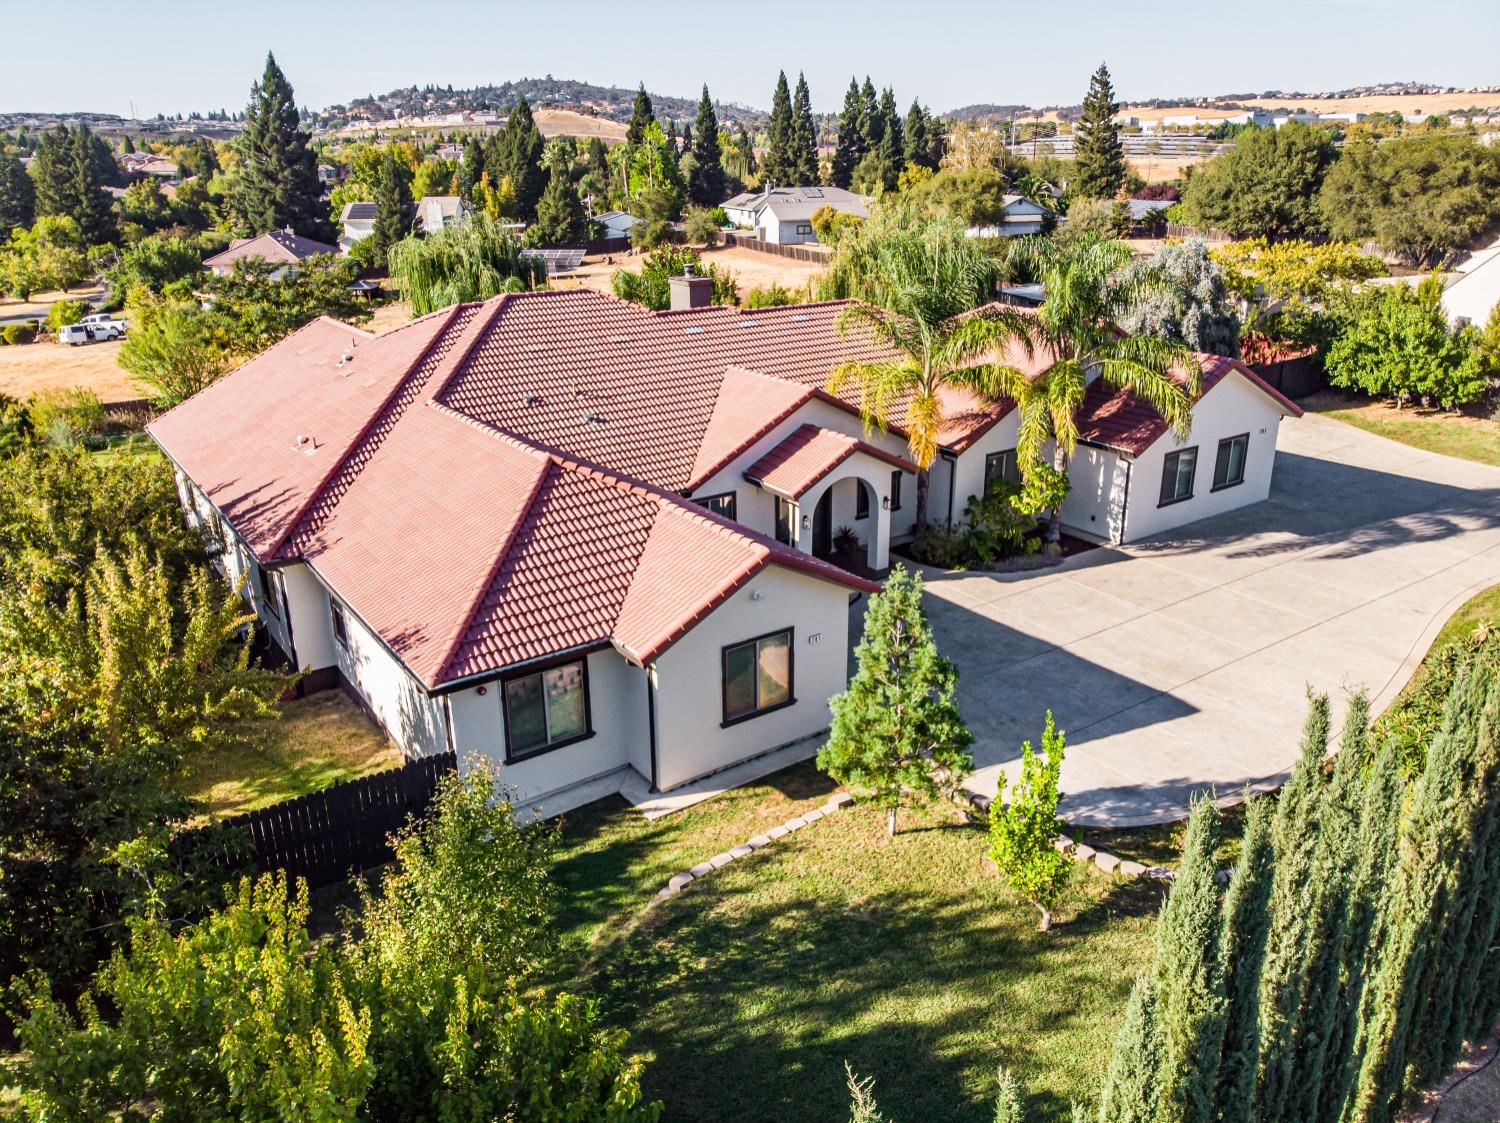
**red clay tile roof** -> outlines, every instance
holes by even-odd
[[[1087,443],[1100,445],[1136,456],[1141,455],[1168,430],[1168,425],[1157,412],[1127,389],[1117,389],[1097,378],[1087,389],[1079,413],[1079,439]],[[1301,409],[1273,388],[1247,366],[1237,360],[1215,355],[1195,354],[1202,371],[1202,395],[1206,395],[1232,371],[1236,371],[1269,397],[1279,409],[1294,417],[1301,416]]]
[[[256,258],[275,264],[294,264],[313,256],[339,253],[337,247],[306,238],[284,230],[274,230],[253,238],[237,240],[227,249],[203,261],[205,267],[229,267],[241,260]]]
[[[711,513],[673,493],[499,431],[440,400],[445,391],[483,356],[511,303],[529,303],[529,296],[506,296],[433,314],[374,339],[328,320],[317,320],[150,425],[148,430],[263,560],[303,558],[429,689],[563,650],[610,643],[640,662],[650,662],[721,601],[767,565],[776,564],[869,592],[878,587]],[[728,379],[732,388],[776,381],[741,371]],[[770,397],[805,397],[803,388],[764,391]],[[726,401],[723,426],[738,427],[733,408]],[[337,365],[353,338],[353,361]]]
[[[908,472],[916,472],[916,466],[911,462],[888,453],[857,438],[810,424],[803,424],[744,471],[747,479],[789,498],[798,498],[845,460],[857,452],[864,453]]]

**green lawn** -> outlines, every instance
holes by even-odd
[[[901,833],[890,840],[877,811],[847,809],[701,879],[676,897],[649,909],[647,903],[669,876],[825,800],[832,787],[806,764],[653,824],[615,800],[567,817],[560,866],[564,962],[584,989],[600,997],[607,1018],[630,1030],[633,1047],[649,1054],[647,1093],[666,1102],[668,1120],[828,1122],[847,1117],[844,1062],[875,1079],[879,1102],[892,1122],[989,1120],[997,1065],[1013,1067],[1029,1087],[1038,1120],[1066,1120],[1069,1100],[1096,1092],[1132,978],[1149,960],[1159,885],[1115,880],[1084,867],[1052,934],[1037,933],[1035,912],[982,868],[986,834],[949,805],[904,817]]]
[[[283,704],[281,718],[268,726],[269,739],[259,747],[235,746],[229,749],[209,749],[196,760],[185,789],[188,794],[204,802],[208,811],[221,817],[249,811],[404,763],[400,751],[340,690],[329,690]]]
[[[1385,401],[1346,398],[1335,392],[1324,392],[1301,402],[1304,409],[1340,420],[1381,436],[1422,449],[1500,467],[1500,421],[1465,414],[1410,408],[1399,410]]]

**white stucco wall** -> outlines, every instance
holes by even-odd
[[[970,498],[981,493],[984,485],[985,460],[990,454],[1015,448],[1019,414],[1012,410],[957,457],[954,473],[955,493],[952,506],[952,521],[955,526],[964,526],[964,509]],[[937,460],[933,467],[933,482],[930,492],[929,521],[940,523],[948,518],[947,483],[947,467]]]
[[[846,687],[849,590],[843,586],[773,565],[752,579],[657,660],[658,786],[665,790],[826,729],[829,723],[828,699]],[[793,705],[724,727],[723,722],[722,647],[789,627],[793,629]]]
[[[1500,303],[1500,257],[1496,257],[1462,275],[1448,286],[1441,298],[1443,309],[1454,323],[1463,318],[1481,330],[1485,328],[1494,310]]]
[[[451,693],[446,700],[452,716],[454,746],[461,767],[475,756],[487,759],[499,768],[500,780],[514,792],[519,803],[534,800],[571,785],[589,780],[629,765],[646,778],[650,773],[649,729],[647,723],[646,674],[611,649],[589,653],[586,657],[591,738],[506,765],[502,683],[495,681]]]
[[[409,757],[425,756],[447,751],[446,719],[441,701],[428,695],[399,661],[346,605],[344,611],[347,646],[335,645],[337,666],[380,723]]]
[[[288,652],[300,671],[317,670],[335,665],[338,656],[332,630],[328,596],[322,584],[304,563],[293,563],[279,570],[289,608],[291,635],[295,650]]]
[[[1271,484],[1281,408],[1237,372],[1229,374],[1196,404],[1190,438],[1180,442],[1169,433],[1160,438],[1136,460],[1132,468],[1124,541],[1131,542],[1213,515],[1266,499]],[[1163,507],[1158,504],[1165,458],[1172,451],[1191,446],[1199,448],[1193,498]],[[1248,432],[1249,440],[1243,484],[1216,491],[1211,490],[1219,440]]]
[[[1064,528],[1082,536],[1119,543],[1124,532],[1124,516],[1129,468],[1126,459],[1109,450],[1079,445],[1069,463],[1068,470],[1070,489],[1061,509]],[[1154,486],[1160,488],[1159,474]]]

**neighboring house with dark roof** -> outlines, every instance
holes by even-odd
[[[259,259],[276,266],[271,275],[275,278],[281,277],[291,268],[313,256],[339,253],[338,247],[297,235],[289,229],[276,230],[251,238],[235,239],[227,249],[206,259],[203,263],[204,267],[217,276],[229,275],[240,260]]]
[[[707,305],[657,313],[584,289],[511,294],[443,310],[376,337],[330,320],[316,320],[147,427],[171,461],[189,517],[224,537],[227,576],[244,582],[267,635],[312,688],[340,684],[361,700],[410,756],[446,751],[490,757],[522,800],[556,811],[618,790],[637,802],[790,745],[809,754],[829,722],[827,700],[846,685],[850,597],[878,588],[849,569],[880,575],[915,525],[915,474],[906,449],[907,399],[891,401],[885,427],[864,426],[855,389],[829,393],[828,374],[839,363],[893,358],[871,334],[839,330],[842,301],[751,310]],[[1015,462],[1016,416],[1012,406],[946,388],[927,508],[934,522],[960,521],[966,501]],[[1253,458],[1261,456],[1268,410],[1252,387]],[[861,543],[857,558],[836,556],[832,541],[846,525]],[[1204,401],[1231,403],[1221,375]],[[1005,357],[1033,376],[1044,368],[1015,355]]]
[[[773,187],[768,185],[763,190],[736,195],[722,204],[729,222],[738,227],[754,229],[758,238],[778,244],[814,243],[818,241],[811,224],[811,216],[822,207],[829,206],[838,212],[852,214],[862,218],[868,215],[866,200],[858,194],[833,186]]]
[[[643,220],[637,216],[620,210],[609,210],[593,216],[592,220],[599,227],[599,237],[603,239],[620,238],[628,238],[636,226],[640,224]]]
[[[377,212],[376,203],[369,201],[356,201],[345,204],[340,214],[340,221],[343,231],[339,243],[339,249],[346,254],[357,243],[372,235]]]

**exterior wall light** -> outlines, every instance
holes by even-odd
[[[801,520],[801,526],[803,530],[810,529],[811,523],[809,516],[804,515]]]
[[[886,496],[882,498],[882,509],[888,511],[890,508],[890,497]]]

